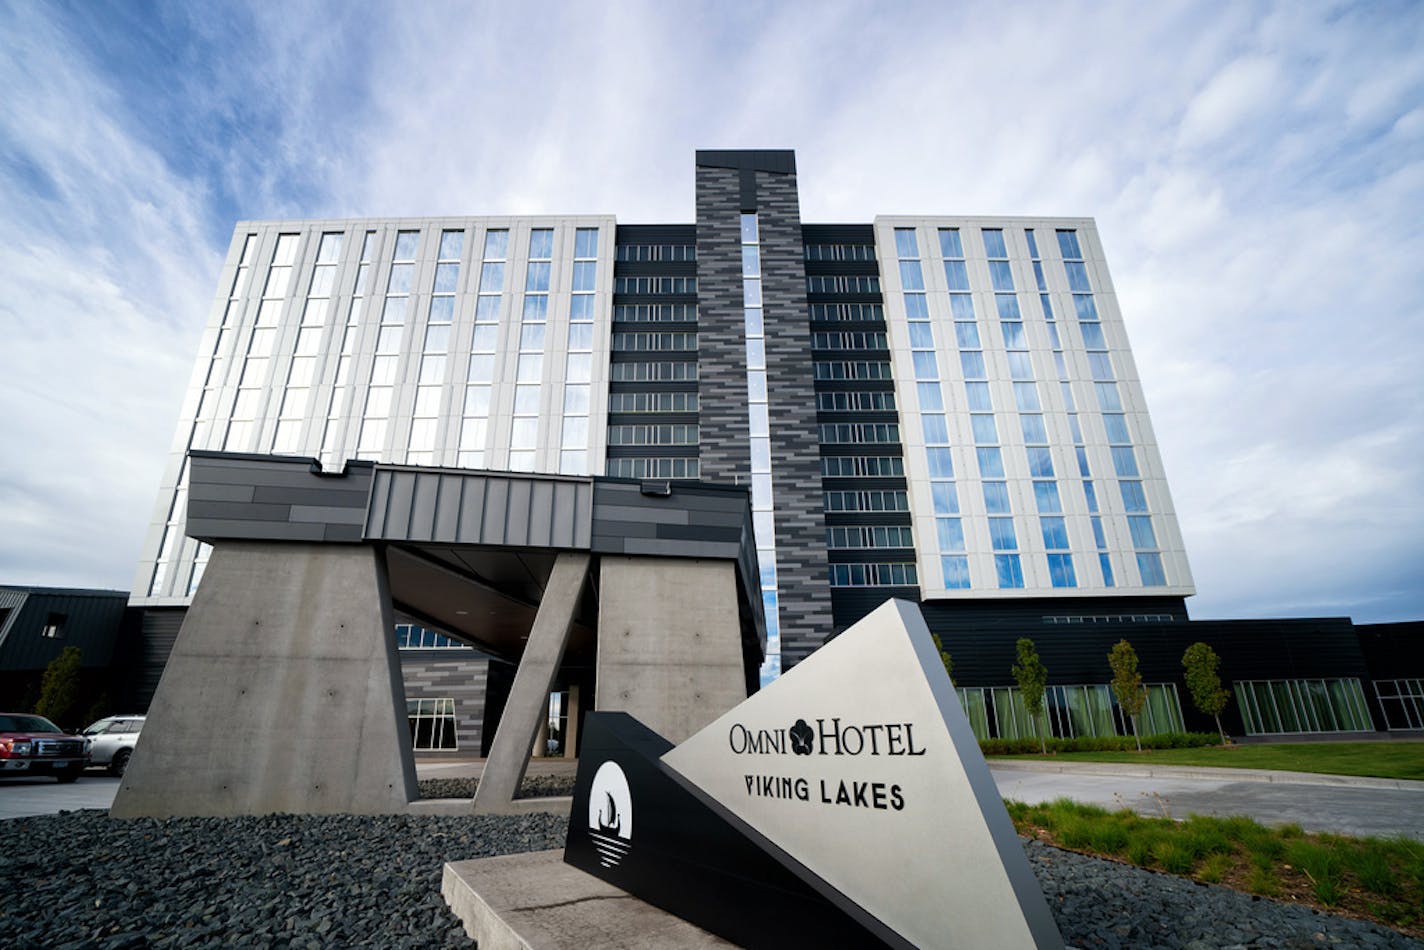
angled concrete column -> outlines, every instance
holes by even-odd
[[[730,561],[604,555],[601,559],[595,709],[626,711],[673,743],[679,743],[747,697],[734,563]]]
[[[215,546],[202,583],[187,614],[110,814],[116,817],[301,813],[401,813],[418,794],[393,628],[384,557],[369,546],[223,540]]]
[[[562,660],[580,595],[589,570],[590,555],[583,553],[561,553],[557,558],[542,599],[503,712],[474,799],[474,810],[479,813],[497,813],[509,810],[524,776],[535,738],[548,716],[549,695]]]

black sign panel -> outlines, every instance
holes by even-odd
[[[746,947],[907,947],[907,943],[720,806],[685,783],[659,760],[673,745],[624,712],[592,712],[586,716],[564,861],[724,938]]]

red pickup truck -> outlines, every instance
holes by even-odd
[[[0,713],[0,776],[53,775],[62,783],[74,782],[89,764],[88,744],[83,737],[69,735],[44,717],[30,714]]]

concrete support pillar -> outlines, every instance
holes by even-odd
[[[547,744],[549,736],[548,713],[548,708],[546,704],[544,717],[540,720],[539,729],[534,742],[532,750],[533,757],[547,757],[548,753],[547,748]]]
[[[563,738],[564,748],[563,759],[577,759],[577,750],[580,692],[578,684],[574,683],[568,686],[568,702],[566,710],[566,724]]]
[[[525,774],[532,746],[542,723],[547,723],[550,692],[560,666],[578,603],[588,573],[591,557],[585,553],[563,553],[558,555],[522,656],[474,798],[474,810],[478,813],[498,813],[509,809]]]
[[[681,742],[747,697],[734,562],[724,561],[603,555],[601,559],[595,709],[626,711],[673,743]]]
[[[187,614],[152,703],[143,732],[110,812],[115,817],[221,816],[278,813],[399,813],[418,795],[383,555],[369,546],[223,540],[215,546],[202,583]]]

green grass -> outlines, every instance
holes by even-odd
[[[1252,768],[1416,780],[1424,780],[1424,743],[1409,741],[1245,745],[1222,747],[1151,750],[1140,752],[1077,752],[1055,754],[1053,760],[1179,766]],[[1039,759],[1039,755],[1015,755],[1002,758]]]
[[[1019,832],[1069,849],[1098,854],[1206,882],[1224,884],[1259,895],[1295,901],[1373,919],[1416,936],[1424,936],[1424,844],[1406,839],[1358,839],[1332,834],[1307,834],[1294,824],[1270,828],[1244,817],[1226,818],[1193,815],[1181,821],[1139,815],[1127,809],[1115,811],[1060,799],[1036,807],[1008,800],[1005,805]]]

